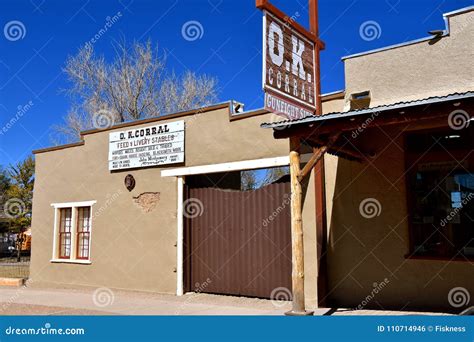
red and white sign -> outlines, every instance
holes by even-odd
[[[297,119],[313,115],[316,109],[316,82],[314,53],[315,49],[315,44],[292,28],[290,21],[285,23],[265,10],[263,22],[264,33],[263,74],[263,88],[265,92],[265,109],[290,119]]]

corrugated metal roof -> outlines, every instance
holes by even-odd
[[[261,124],[261,128],[278,128],[282,129],[291,125],[308,123],[350,117],[367,114],[371,114],[375,112],[382,112],[392,110],[424,105],[470,98],[474,98],[474,91],[471,91],[463,93],[455,93],[443,96],[438,96],[409,101],[399,102],[387,105],[383,105],[371,108],[361,109],[342,112],[337,112],[329,113],[319,116],[311,116],[300,119],[292,120],[287,120],[271,123],[265,123]]]

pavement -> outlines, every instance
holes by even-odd
[[[286,301],[275,301],[252,298],[193,293],[177,296],[165,294],[118,290],[105,288],[94,289],[82,288],[65,289],[51,288],[34,288],[24,286],[16,288],[8,287],[0,287],[0,315],[282,315],[291,308],[291,303]],[[371,310],[331,309],[315,309],[315,315],[396,315],[419,314],[433,314],[429,313]]]

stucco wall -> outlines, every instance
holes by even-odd
[[[220,109],[196,115],[187,116],[159,122],[185,120],[185,164],[114,172],[108,171],[108,131],[85,135],[85,142],[83,146],[36,154],[36,179],[34,197],[32,226],[33,236],[31,275],[32,285],[45,286],[80,285],[130,289],[169,293],[176,293],[176,275],[177,183],[174,177],[161,177],[161,171],[166,168],[172,168],[285,156],[289,153],[289,140],[274,140],[272,130],[260,129],[260,123],[272,121],[271,115],[262,115],[229,122],[228,109]],[[91,258],[93,264],[87,265],[59,263],[51,263],[53,247],[54,211],[50,203],[85,201],[97,200],[93,208]],[[145,192],[160,192],[160,200],[155,210],[145,214],[133,201],[133,197]],[[310,187],[304,206],[304,221],[314,222],[314,187]],[[136,178],[136,188],[130,193],[124,186],[124,177],[130,173]],[[306,279],[308,291],[315,293],[316,275],[309,273]],[[309,243],[305,247],[308,260],[315,260],[316,246]],[[315,226],[309,223],[305,227],[310,238]],[[145,127],[153,124],[146,124],[133,127]]]
[[[349,99],[351,94],[371,90],[371,107],[403,101],[407,101],[458,92],[463,92],[474,89],[474,73],[472,61],[474,60],[474,11],[469,11],[449,18],[450,35],[445,37],[433,44],[426,41],[347,59],[345,61],[346,98],[345,109],[349,109]]]
[[[366,308],[389,309],[411,308],[430,310],[453,310],[448,301],[448,294],[451,289],[458,286],[466,288],[470,293],[474,293],[473,272],[471,263],[464,261],[408,259],[404,257],[409,253],[409,241],[408,212],[406,196],[405,168],[403,146],[403,136],[397,127],[384,128],[384,132],[378,129],[367,130],[362,137],[362,146],[369,146],[373,144],[384,147],[382,152],[373,159],[371,163],[359,163],[331,157],[327,161],[326,167],[331,170],[336,170],[335,178],[328,177],[331,185],[327,187],[329,195],[328,215],[330,228],[328,253],[329,301],[332,306],[355,307],[361,305]],[[366,218],[361,214],[360,203],[368,198],[377,200],[381,206],[380,215],[372,218]],[[382,282],[386,285],[368,302],[367,297]]]
[[[315,209],[316,207],[315,196],[314,171],[308,176],[303,185],[303,206],[302,213],[304,237],[304,251],[305,283],[305,291],[306,303],[308,307],[317,307],[318,301],[318,289],[317,285],[318,275],[317,248],[316,221]],[[303,163],[301,167],[305,165]]]
[[[474,293],[474,284],[468,280],[472,277],[472,267],[469,263],[434,260],[417,260],[404,258],[409,250],[404,157],[402,136],[399,129],[393,126],[390,130],[368,129],[358,139],[361,144],[366,144],[368,149],[376,145],[385,151],[372,161],[362,163],[352,162],[329,155],[325,155],[326,191],[329,249],[328,257],[329,303],[334,306],[355,307],[365,303],[366,298],[374,289],[374,284],[379,284],[387,278],[389,282],[365,307],[399,309],[404,306],[427,309],[453,309],[447,301],[448,291],[457,286],[465,287],[470,293]],[[431,46],[427,41],[351,58],[345,60],[346,95],[344,101],[332,101],[322,109],[326,112],[349,110],[349,94],[371,90],[371,107],[456,92],[474,90],[474,75],[472,63],[474,56],[474,11],[450,17],[450,35]],[[375,198],[382,204],[381,215],[369,220],[360,215],[359,203],[366,198]]]
[[[337,112],[341,112],[344,108],[344,98],[336,98],[338,99],[333,99],[328,101],[324,101],[322,104],[322,108],[323,114],[325,114]]]

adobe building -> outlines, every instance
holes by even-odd
[[[429,310],[458,310],[469,305],[469,295],[474,293],[472,278],[474,270],[474,125],[472,121],[474,110],[474,6],[445,14],[446,30],[436,35],[415,41],[345,57],[345,91],[324,106],[325,115],[288,122],[267,124],[263,127],[274,127],[276,138],[298,137],[314,148],[329,147],[325,160],[326,182],[326,208],[328,227],[327,251],[320,263],[324,266],[327,288],[324,298],[333,307],[415,308]],[[330,145],[334,135],[338,140]]]
[[[333,307],[453,310],[451,290],[459,287],[474,295],[473,271],[474,249],[474,124],[471,119],[474,111],[474,6],[445,14],[446,30],[430,37],[343,58],[346,78],[345,90],[323,96],[323,115],[286,122],[263,110],[239,113],[233,101],[195,110],[82,132],[82,142],[36,151],[36,179],[33,204],[31,277],[33,286],[83,286],[138,290],[181,295],[189,291],[269,298],[289,297],[291,286],[291,246],[288,177],[283,177],[259,190],[241,191],[241,171],[289,165],[290,138],[300,138],[303,167],[314,149],[326,147],[325,161],[324,212],[327,224],[326,239],[317,242],[316,225],[316,198],[321,198],[312,173],[303,186],[303,212],[306,304],[310,308],[322,304]],[[325,248],[318,254],[318,243]]]
[[[205,108],[83,132],[79,143],[36,151],[36,180],[33,211],[34,241],[31,269],[31,277],[35,285],[82,285],[181,294],[187,291],[196,291],[265,297],[269,298],[273,289],[291,287],[291,240],[289,226],[289,184],[286,180],[252,192],[240,191],[240,171],[289,165],[289,142],[275,140],[271,131],[260,128],[262,122],[274,120],[275,116],[260,110],[241,114],[234,112],[235,102],[227,102]],[[314,194],[307,195],[305,220],[314,222]],[[148,166],[149,156],[155,163],[153,151],[159,151],[156,158],[167,165]],[[142,161],[129,155],[141,152]],[[309,224],[307,238],[315,234]],[[142,151],[144,139],[151,139]],[[147,147],[160,145],[160,150]],[[127,154],[116,154],[125,150]]]

